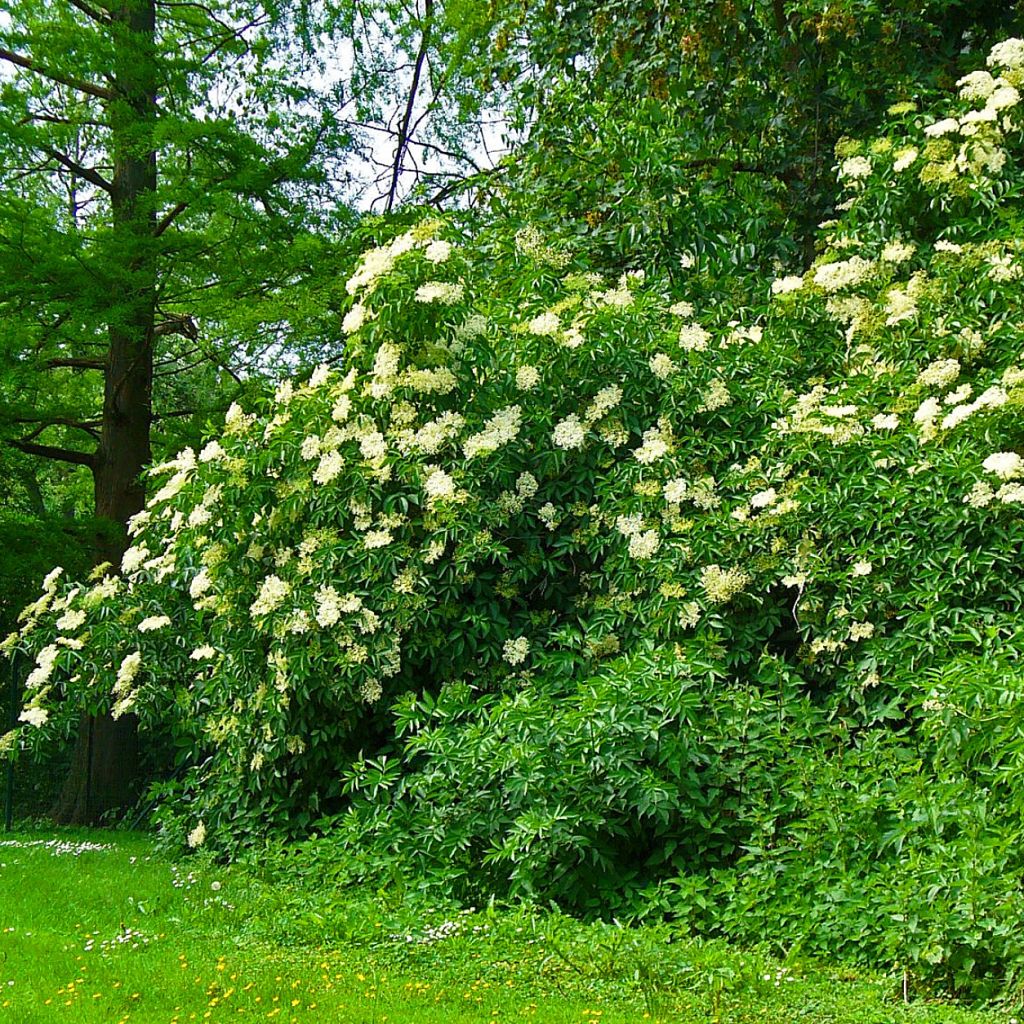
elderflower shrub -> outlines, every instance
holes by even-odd
[[[836,799],[861,826],[851,886],[870,893],[896,854],[875,821],[894,792],[914,806],[902,843],[925,851],[932,796],[905,771],[910,749],[936,776],[990,770],[942,763],[931,723],[943,704],[922,682],[970,650],[980,657],[1023,655],[1016,567],[1024,537],[1020,407],[1024,402],[1024,290],[1017,48],[1005,45],[991,56],[992,92],[978,75],[934,112],[897,106],[875,142],[844,141],[836,156],[851,191],[837,220],[823,228],[814,266],[781,270],[754,307],[675,293],[636,274],[605,281],[492,231],[485,246],[429,221],[364,255],[345,285],[354,307],[345,367],[284,385],[258,409],[229,411],[221,437],[152,471],[154,497],[136,524],[120,572],[81,585],[51,577],[6,644],[34,658],[25,724],[7,746],[61,731],[83,707],[106,707],[174,736],[189,769],[161,793],[165,818],[184,837],[201,820],[215,849],[275,830],[304,833],[316,820],[368,867],[408,856],[467,890],[517,889],[590,910],[664,904],[675,912],[710,879],[732,878],[703,927],[749,936],[765,919],[741,908],[773,905],[781,935],[804,942],[812,916],[798,902],[835,864]],[[921,974],[953,976],[956,942],[948,935],[908,952]],[[851,764],[879,753],[896,789],[874,776],[836,786],[835,763],[849,748]],[[1022,849],[1019,820],[994,810],[984,824],[1006,849]],[[885,961],[894,911],[850,955]],[[924,887],[908,868],[895,891],[906,901]],[[999,862],[1006,877],[1024,880],[1019,854]],[[999,958],[1024,965],[1024,953],[1007,937]]]

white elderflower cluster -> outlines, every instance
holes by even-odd
[[[586,429],[577,414],[571,414],[557,423],[552,434],[552,441],[555,446],[567,450],[578,449],[583,447],[586,437]]]
[[[750,504],[751,508],[757,510],[767,508],[775,504],[778,500],[778,493],[774,487],[770,487],[753,495],[750,500]]]
[[[163,615],[149,616],[143,619],[139,624],[137,628],[140,633],[152,632],[170,625],[172,621],[169,616]]]
[[[984,470],[995,475],[1002,480],[1009,480],[1024,476],[1024,460],[1017,452],[998,452],[987,457],[982,464]]]
[[[436,466],[426,466],[427,475],[424,485],[424,490],[430,502],[450,499],[455,496],[456,491],[454,479],[448,473]]]
[[[368,318],[368,312],[365,306],[361,303],[356,303],[345,315],[342,321],[342,331],[347,335],[353,334],[360,330]]]
[[[771,292],[775,295],[783,295],[792,293],[803,289],[805,282],[803,276],[793,275],[788,275],[773,281],[771,285]]]
[[[529,654],[530,646],[527,637],[520,636],[520,637],[509,639],[504,642],[503,649],[503,659],[513,666],[520,664],[525,661]]]
[[[593,400],[584,413],[584,423],[590,425],[601,419],[620,404],[623,396],[622,388],[617,385],[611,385],[602,389],[595,395]]]
[[[205,825],[203,821],[199,821],[197,825],[189,832],[186,841],[189,848],[195,849],[201,847],[206,840],[207,832]]]
[[[356,271],[346,284],[346,291],[350,296],[363,289],[371,291],[379,279],[389,273],[400,256],[414,249],[420,240],[417,231],[414,229],[397,237],[385,245],[368,251],[362,255]]]
[[[628,554],[634,559],[640,561],[649,560],[656,554],[660,547],[661,539],[657,531],[652,529],[632,534],[629,539]]]
[[[649,359],[649,367],[656,378],[663,380],[668,379],[677,369],[676,365],[670,357],[663,353],[658,353]]]
[[[535,477],[529,472],[524,472],[518,476],[516,483],[516,490],[519,496],[524,499],[532,498],[538,491],[539,485]]]
[[[679,330],[679,344],[686,351],[707,351],[711,335],[704,327],[697,323],[686,323]]]
[[[269,615],[275,610],[287,599],[291,592],[291,585],[276,575],[272,574],[263,581],[256,599],[250,606],[250,615],[254,618]]]
[[[650,428],[644,432],[641,446],[635,449],[633,453],[637,461],[644,465],[652,464],[666,455],[670,450],[670,443],[661,425]]]
[[[874,271],[874,264],[870,261],[855,255],[846,260],[819,265],[815,270],[812,281],[826,293],[836,292],[857,286],[867,280]]]
[[[491,453],[518,437],[522,420],[521,406],[513,405],[500,410],[487,420],[483,430],[467,438],[462,445],[464,456],[468,459]]]
[[[670,504],[678,504],[687,499],[689,492],[689,482],[683,478],[673,478],[665,483],[663,490],[663,496],[665,501]]]
[[[425,248],[423,254],[425,259],[429,262],[436,265],[447,261],[450,257],[453,251],[453,247],[451,243],[443,240],[433,240]]]
[[[86,621],[86,614],[84,610],[68,609],[61,617],[57,619],[55,625],[58,630],[62,632],[70,632],[79,628]]]
[[[1024,68],[1024,40],[1017,38],[1010,38],[993,46],[987,58],[987,66],[992,67],[1002,67],[1012,70]]]
[[[49,718],[49,712],[47,709],[37,705],[30,705],[21,711],[18,717],[18,721],[26,723],[36,728],[39,728],[46,724]]]
[[[936,138],[955,133],[959,131],[959,122],[954,118],[946,118],[938,121],[925,127],[924,134],[929,137]]]
[[[872,165],[870,160],[863,156],[854,156],[846,159],[839,165],[838,177],[858,184],[870,176],[872,172]]]
[[[893,170],[897,173],[901,173],[911,167],[916,161],[919,155],[919,151],[913,147],[907,147],[896,151],[893,166]]]
[[[537,368],[531,365],[524,365],[517,368],[515,378],[516,387],[520,390],[525,391],[532,390],[540,381],[540,374]]]
[[[464,286],[460,283],[456,283],[436,281],[429,281],[419,286],[415,294],[416,301],[423,303],[436,303],[442,305],[451,305],[460,301],[464,294]]]
[[[371,550],[387,546],[393,542],[393,534],[388,529],[380,529],[378,530],[370,530],[364,536],[364,547]]]
[[[725,569],[715,563],[703,567],[700,574],[701,584],[707,598],[712,604],[725,604],[742,591],[751,581],[750,575],[743,569],[736,567]]]
[[[870,575],[873,570],[873,563],[867,560],[858,560],[853,565],[851,569],[851,575],[855,577],[864,577]]]
[[[549,311],[539,315],[528,321],[527,328],[530,333],[539,336],[553,336],[559,333],[561,329],[561,322],[559,318],[555,313]]]
[[[952,383],[959,377],[961,370],[961,365],[958,359],[942,359],[934,361],[917,375],[916,386],[931,388],[941,388],[946,387]]]
[[[898,265],[903,263],[911,259],[916,251],[916,245],[900,240],[894,240],[889,242],[883,247],[880,258],[883,262]]]
[[[329,484],[340,474],[344,466],[344,458],[338,450],[332,450],[322,455],[312,475],[313,481],[321,485]]]
[[[996,87],[995,80],[989,72],[982,70],[971,73],[959,79],[956,84],[961,99],[972,101],[977,100],[984,101],[993,93]]]
[[[202,645],[194,649],[190,654],[190,660],[197,661],[202,661],[211,659],[216,656],[216,651],[212,646],[208,645]]]
[[[708,412],[729,406],[732,402],[732,397],[724,381],[716,378],[702,393],[701,398],[700,411]]]
[[[454,440],[462,430],[465,423],[464,419],[460,414],[448,411],[444,413],[436,419],[425,424],[411,436],[410,443],[413,448],[426,455],[435,455],[450,441]]]

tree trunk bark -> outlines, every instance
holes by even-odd
[[[98,540],[99,560],[119,563],[127,542],[124,529],[130,517],[145,507],[145,493],[142,472],[151,459],[150,439],[156,282],[156,209],[157,163],[153,140],[156,104],[155,0],[127,0],[111,10],[113,38],[116,42],[113,97],[108,104],[114,165],[111,199],[112,221],[112,252],[121,264],[112,288],[100,443],[94,468],[95,514],[119,525],[116,534]],[[53,813],[60,823],[93,824],[129,806],[139,795],[139,746],[136,717],[128,714],[115,721],[109,715],[83,716],[68,778]]]

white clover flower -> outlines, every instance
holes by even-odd
[[[651,371],[658,379],[665,380],[673,374],[677,369],[676,365],[669,356],[663,353],[658,353],[649,360],[649,364]]]
[[[1002,480],[1010,480],[1024,475],[1024,460],[1017,452],[999,452],[988,456],[981,465],[988,472],[992,473]]]
[[[788,294],[802,289],[805,284],[804,277],[796,275],[790,275],[774,280],[771,285],[771,290],[772,294],[779,295]]]
[[[552,436],[553,444],[557,447],[568,450],[582,448],[586,439],[586,429],[576,414],[571,414],[559,422],[555,427]]]
[[[525,365],[517,368],[515,377],[516,387],[520,390],[526,391],[531,390],[540,382],[540,374],[537,368],[531,365]]]
[[[157,630],[171,624],[171,618],[165,615],[159,615],[157,616],[150,616],[143,619],[137,627],[140,634]]]
[[[529,653],[530,647],[528,639],[521,636],[516,638],[505,640],[503,647],[503,659],[513,666],[520,664],[525,661]]]

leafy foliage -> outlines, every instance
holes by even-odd
[[[84,709],[138,714],[145,728],[174,737],[181,772],[155,791],[168,837],[223,848],[322,828],[370,874],[412,863],[458,893],[512,892],[557,900],[584,913],[669,912],[689,927],[755,940],[772,936],[864,960],[905,963],[916,975],[987,995],[1014,981],[1024,962],[1014,922],[1020,918],[1019,691],[1007,667],[1022,653],[1016,563],[1024,535],[1022,252],[1019,90],[1024,83],[1024,41],[1007,40],[932,114],[897,103],[880,138],[837,147],[842,217],[821,229],[819,257],[806,273],[765,280],[743,305],[698,265],[688,295],[638,271],[603,281],[537,229],[460,236],[455,225],[427,219],[365,253],[347,281],[346,365],[283,384],[255,415],[233,406],[220,436],[151,471],[162,485],[136,520],[121,569],[75,587],[52,573],[4,647],[35,655],[26,731],[4,738],[8,748],[57,732]]]

